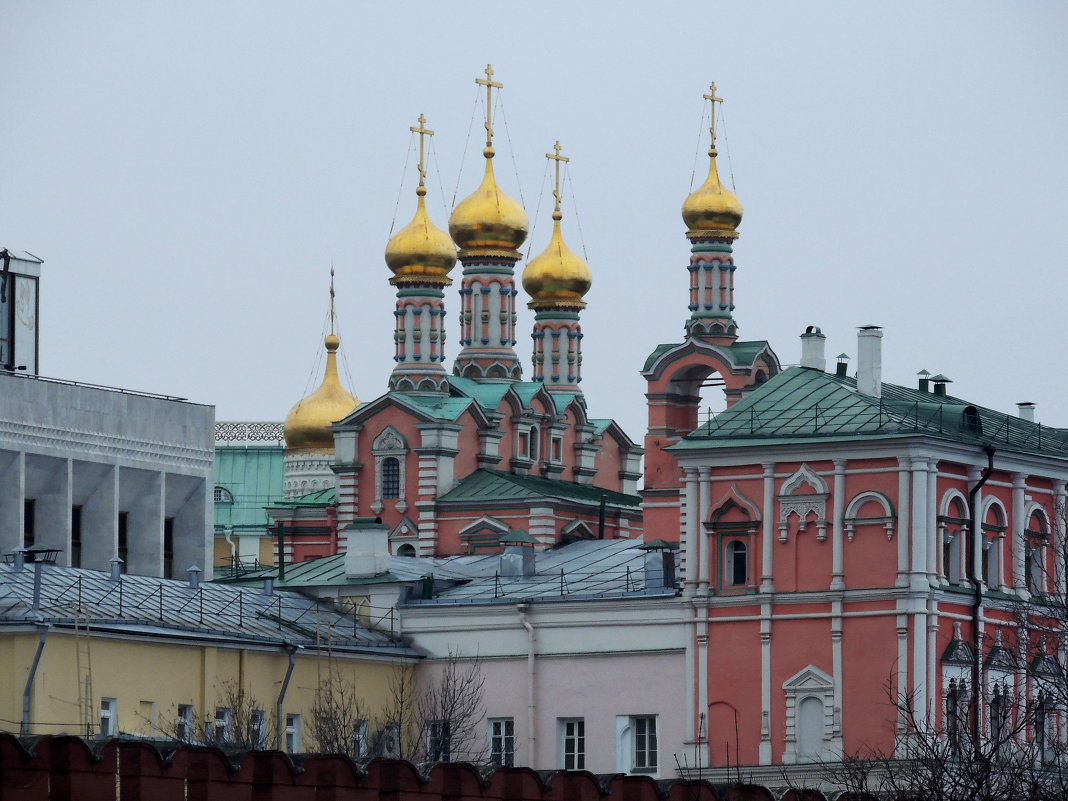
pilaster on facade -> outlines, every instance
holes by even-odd
[[[910,478],[910,458],[903,456],[898,459],[899,468],[898,473],[898,510],[897,573],[894,586],[901,587],[909,587],[909,545],[913,535],[910,532],[911,510],[914,506],[910,492],[912,484]]]
[[[699,526],[703,527],[709,523],[710,517],[710,491],[710,471],[708,467],[703,466],[698,469],[698,518]],[[699,532],[699,538],[701,542],[701,553],[699,561],[699,592],[705,594],[710,593],[710,574],[712,558],[712,548],[704,545],[712,546],[709,536]]]
[[[774,593],[773,552],[774,542],[773,531],[774,509],[774,477],[775,463],[762,463],[763,492],[762,525],[762,555],[761,582],[760,591],[764,593]]]
[[[831,591],[840,591],[845,589],[844,572],[844,531],[845,481],[846,459],[834,459],[833,512],[832,565],[830,587]]]
[[[417,425],[420,435],[420,445],[413,450],[419,455],[420,477],[420,495],[425,488],[430,490],[435,496],[444,494],[454,486],[456,481],[454,468],[455,458],[459,453],[459,435],[464,429],[458,424],[438,421],[430,423],[422,423]],[[432,465],[433,472],[433,488],[424,480],[424,472]]]
[[[760,630],[761,692],[760,741],[758,751],[758,760],[761,765],[772,765],[771,723],[771,624],[771,603],[763,600],[760,607]]]
[[[501,415],[495,412],[487,414],[491,427],[479,428],[479,452],[477,458],[478,467],[482,469],[496,469],[502,460],[500,449],[504,435],[498,426]]]
[[[575,458],[573,472],[576,483],[591,485],[597,472],[595,461],[601,446],[596,442],[594,429],[591,425],[577,427],[575,441],[573,448]]]
[[[1057,594],[1063,597],[1066,593],[1066,530],[1066,487],[1063,480],[1057,479],[1054,484],[1053,495],[1054,561],[1054,572],[1055,590]]]
[[[1013,473],[1011,493],[1012,502],[1011,529],[1012,559],[1012,589],[1028,598],[1029,596],[1025,574],[1026,513],[1026,476],[1022,473]]]

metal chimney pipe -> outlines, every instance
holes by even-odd
[[[115,557],[110,562],[110,580],[117,583],[121,578],[124,561],[120,557]]]

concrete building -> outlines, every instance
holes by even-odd
[[[214,408],[175,398],[46,378],[37,375],[38,358],[36,312],[40,259],[3,250],[0,254],[0,345],[11,359],[0,374],[0,553],[37,545],[60,550],[59,563],[108,571],[112,560],[119,557],[128,573],[166,577],[194,565],[211,575],[211,502]]]

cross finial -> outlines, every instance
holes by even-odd
[[[486,149],[491,151],[493,134],[492,125],[492,89],[495,88],[499,89],[503,88],[503,84],[491,80],[494,73],[491,65],[487,64],[485,71],[486,79],[476,78],[476,84],[486,86],[486,121],[484,122],[487,137],[486,142]]]
[[[419,135],[419,159],[418,168],[420,177],[418,186],[423,187],[426,173],[424,157],[424,145],[425,137],[434,135],[434,131],[426,128],[425,125],[426,120],[425,116],[421,113],[418,119],[419,127],[411,126],[410,131]]]
[[[330,272],[330,287],[329,291],[330,299],[330,333],[334,335],[335,311],[335,301],[334,278],[334,266],[332,261]]]
[[[554,154],[546,154],[546,158],[555,161],[555,186],[553,194],[555,201],[554,219],[559,215],[561,203],[560,184],[560,168],[561,162],[569,162],[569,158],[561,156],[561,146],[558,140],[554,143]]]
[[[722,104],[723,98],[717,96],[715,82],[710,83],[710,93],[702,95],[705,99],[711,102],[711,120],[710,124],[711,144],[711,150],[715,152],[715,142],[716,138],[715,129],[715,116],[716,112],[715,105],[717,102]],[[709,155],[716,155],[712,151]]]

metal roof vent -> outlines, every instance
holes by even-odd
[[[931,377],[930,380],[934,385],[934,395],[943,397],[947,395],[946,384],[952,383],[952,380],[941,374]]]
[[[266,576],[264,579],[262,593],[265,596],[272,596],[274,592],[274,576]]]
[[[196,590],[199,586],[200,573],[202,572],[200,568],[194,564],[187,570],[189,587]]]
[[[500,559],[500,576],[505,577],[529,577],[535,575],[535,555],[534,546],[537,542],[531,536],[521,529],[515,529],[499,541],[505,547]]]
[[[841,377],[846,377],[848,369],[848,361],[850,357],[845,353],[840,353],[837,357],[836,376]]]
[[[1019,418],[1028,422],[1035,422],[1035,413],[1036,405],[1032,402],[1021,402],[1017,404]]]
[[[110,572],[109,577],[111,581],[115,582],[120,581],[123,570],[124,561],[116,555],[110,562]]]
[[[929,381],[930,373],[924,369],[922,369],[917,373],[918,379],[918,390],[921,392],[929,392]]]

